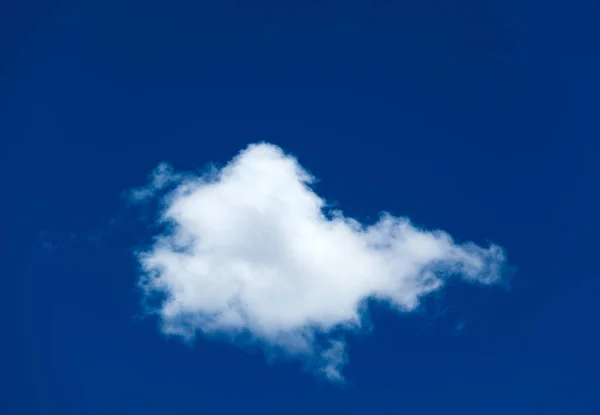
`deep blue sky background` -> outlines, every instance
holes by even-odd
[[[512,0],[330,1],[209,1],[187,2],[107,0],[99,1],[7,1],[0,9],[0,160],[2,200],[2,330],[0,336],[0,414],[173,414],[226,413],[298,414],[314,413],[383,414],[600,414],[600,360],[598,247],[599,222],[600,4],[597,0],[550,1]],[[493,241],[505,247],[511,264],[519,267],[509,291],[456,284],[428,302],[418,315],[401,316],[374,309],[372,335],[351,338],[347,388],[321,384],[294,363],[266,364],[260,353],[200,339],[193,349],[159,334],[154,320],[137,320],[136,264],[131,252],[153,234],[139,211],[129,211],[120,195],[131,187],[144,184],[149,171],[164,159],[179,169],[201,168],[207,162],[225,163],[249,142],[269,140],[295,155],[321,180],[316,191],[337,203],[349,215],[364,219],[382,210],[408,216],[421,226],[444,229],[460,240]]]

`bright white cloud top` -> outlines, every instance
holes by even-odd
[[[484,249],[472,243],[457,244],[446,232],[418,229],[406,218],[382,214],[378,222],[367,226],[328,208],[327,204],[310,186],[315,180],[294,158],[273,145],[261,143],[249,146],[222,169],[203,176],[178,175],[165,165],[158,166],[150,186],[132,193],[137,198],[156,196],[158,190],[171,186],[163,199],[164,207],[160,221],[168,225],[166,233],[158,235],[148,250],[138,254],[142,272],[140,282],[147,296],[162,295],[156,310],[161,320],[163,331],[190,339],[199,333],[207,335],[225,335],[233,339],[250,337],[269,349],[283,351],[286,355],[303,358],[329,379],[342,379],[341,369],[346,360],[345,344],[338,333],[360,327],[366,299],[387,302],[399,311],[411,311],[417,307],[421,297],[439,289],[449,277],[458,277],[471,282],[492,284],[500,281],[504,255],[502,249],[494,244]]]

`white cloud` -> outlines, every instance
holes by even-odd
[[[172,167],[165,163],[160,163],[152,172],[150,176],[151,180],[148,185],[134,189],[129,194],[131,202],[141,202],[146,200],[155,196],[156,192],[164,188],[171,183],[176,181],[181,180],[181,176],[173,172]]]
[[[457,244],[446,232],[418,229],[406,218],[383,214],[378,222],[367,226],[345,216],[339,211],[331,211],[310,186],[315,179],[301,167],[295,158],[271,144],[254,144],[244,150],[224,168],[207,176],[184,176],[175,174],[167,165],[161,165],[153,175],[153,184],[145,188],[150,196],[170,183],[171,189],[163,198],[165,206],[161,219],[169,231],[157,236],[150,249],[137,255],[143,271],[140,282],[147,296],[163,295],[155,311],[159,314],[164,332],[192,339],[198,333],[227,336],[236,339],[249,336],[269,349],[279,350],[317,365],[314,369],[332,380],[342,379],[341,370],[346,360],[345,344],[338,333],[360,327],[366,299],[373,299],[388,303],[399,311],[407,312],[416,309],[421,297],[439,289],[449,276],[457,276],[467,281],[489,284],[499,282],[504,257],[502,249],[495,245],[483,248],[471,243]]]

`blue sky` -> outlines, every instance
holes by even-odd
[[[329,413],[478,414],[597,414],[600,337],[598,326],[600,282],[596,263],[600,205],[599,184],[600,4],[594,0],[556,1],[237,1],[167,2],[163,1],[29,1],[4,3],[0,17],[0,167],[2,175],[3,329],[0,336],[1,412],[8,414],[166,414],[259,412],[265,414]]]

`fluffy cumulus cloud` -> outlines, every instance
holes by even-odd
[[[148,249],[138,254],[142,272],[140,283],[147,298],[158,298],[154,310],[159,316],[165,333],[192,339],[199,333],[210,337],[224,335],[231,339],[251,339],[269,350],[276,350],[310,363],[315,370],[332,380],[342,380],[341,370],[347,359],[342,333],[360,328],[366,303],[370,299],[387,303],[400,312],[414,311],[422,297],[439,289],[448,278],[455,277],[474,283],[493,284],[499,281],[504,257],[502,249],[495,245],[481,247],[471,243],[457,243],[446,232],[423,230],[412,224],[408,218],[382,214],[377,223],[365,225],[334,210],[310,186],[315,180],[295,159],[274,145],[261,143],[249,146],[222,169],[198,176],[175,174],[166,164],[158,167],[150,185],[133,195],[139,199],[160,195],[163,206],[160,220],[165,226]]]

